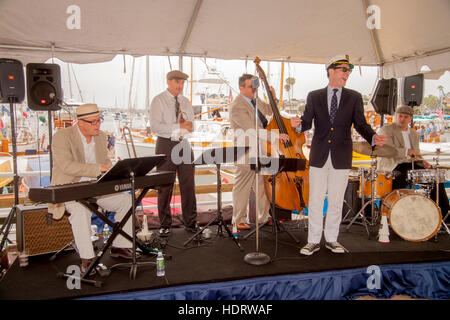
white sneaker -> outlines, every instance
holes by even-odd
[[[349,251],[338,242],[326,242],[326,243],[325,247],[330,250],[334,253],[344,253]]]
[[[320,244],[310,243],[308,243],[300,250],[300,254],[307,255],[311,255],[315,252],[320,250]]]
[[[166,237],[170,235],[170,230],[169,228],[161,227],[159,230],[159,236],[162,237]]]

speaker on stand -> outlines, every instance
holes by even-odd
[[[380,79],[378,82],[372,98],[371,102],[376,112],[381,115],[381,126],[383,126],[385,114],[394,115],[397,104],[397,79],[392,78],[390,79]]]
[[[405,77],[402,84],[401,89],[401,93],[402,103],[408,105],[412,107],[421,105],[423,97],[424,85],[424,74],[416,74],[416,75]]]
[[[37,111],[48,111],[49,143],[51,147],[52,141],[52,128],[53,124],[51,112],[60,110],[63,97],[62,98],[61,75],[60,66],[56,64],[36,63],[30,63],[26,65],[27,83],[27,98],[29,109]],[[52,154],[50,150],[49,156],[50,164],[50,180],[52,173]]]
[[[424,87],[424,74],[416,74],[416,75],[405,77],[402,82],[401,89],[401,95],[402,103],[412,107],[416,106],[420,106],[422,103]],[[413,122],[413,118],[411,121],[411,127],[414,128]]]
[[[11,133],[13,161],[13,167],[14,203],[9,214],[0,231],[2,238],[0,242],[0,252],[3,252],[3,248],[6,241],[11,242],[8,237],[12,224],[16,216],[16,208],[19,203],[18,183],[17,162],[17,149],[15,123],[15,116],[14,103],[20,103],[24,100],[25,92],[24,72],[22,63],[17,60],[0,58],[0,103],[10,103],[10,109]]]

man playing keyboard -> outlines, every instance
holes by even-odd
[[[71,183],[82,181],[95,180],[101,173],[105,172],[113,165],[107,155],[107,135],[99,129],[102,121],[100,112],[96,104],[85,104],[77,107],[77,125],[57,131],[53,137],[51,148],[53,157],[53,168],[51,184],[56,185]],[[72,229],[74,238],[81,260],[81,272],[84,274],[95,257],[93,246],[91,240],[91,220],[92,212],[76,201],[70,201],[64,203],[48,204],[48,211],[55,217],[61,217],[64,211],[70,213],[69,219]],[[104,210],[115,212],[115,221],[121,221],[131,207],[132,203],[131,195],[123,192],[96,197],[97,203]],[[132,243],[119,234],[112,244],[110,256],[132,259]],[[132,224],[130,218],[122,229],[128,234],[132,236]]]

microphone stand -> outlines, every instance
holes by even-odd
[[[256,198],[255,196],[256,214],[256,252],[251,252],[245,255],[244,260],[247,263],[253,265],[264,265],[270,262],[271,260],[270,256],[265,253],[259,251],[259,202],[258,198],[259,192],[259,173],[260,169],[259,160],[259,133],[258,100],[258,95],[259,79],[255,77],[252,80],[252,85],[255,90],[254,100],[256,100],[255,107],[255,118],[256,140],[256,151],[255,178],[255,190]]]

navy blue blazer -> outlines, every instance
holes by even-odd
[[[350,169],[352,165],[352,145],[353,145],[351,133],[352,125],[362,137],[371,144],[372,138],[376,133],[366,121],[363,109],[363,102],[361,94],[353,90],[349,89],[343,88],[337,114],[332,126],[328,109],[327,94],[327,86],[326,88],[313,91],[308,94],[305,111],[302,117],[302,132],[310,129],[314,120],[314,132],[309,159],[310,166],[319,167],[323,167],[331,149],[331,156],[332,164],[335,169]]]

